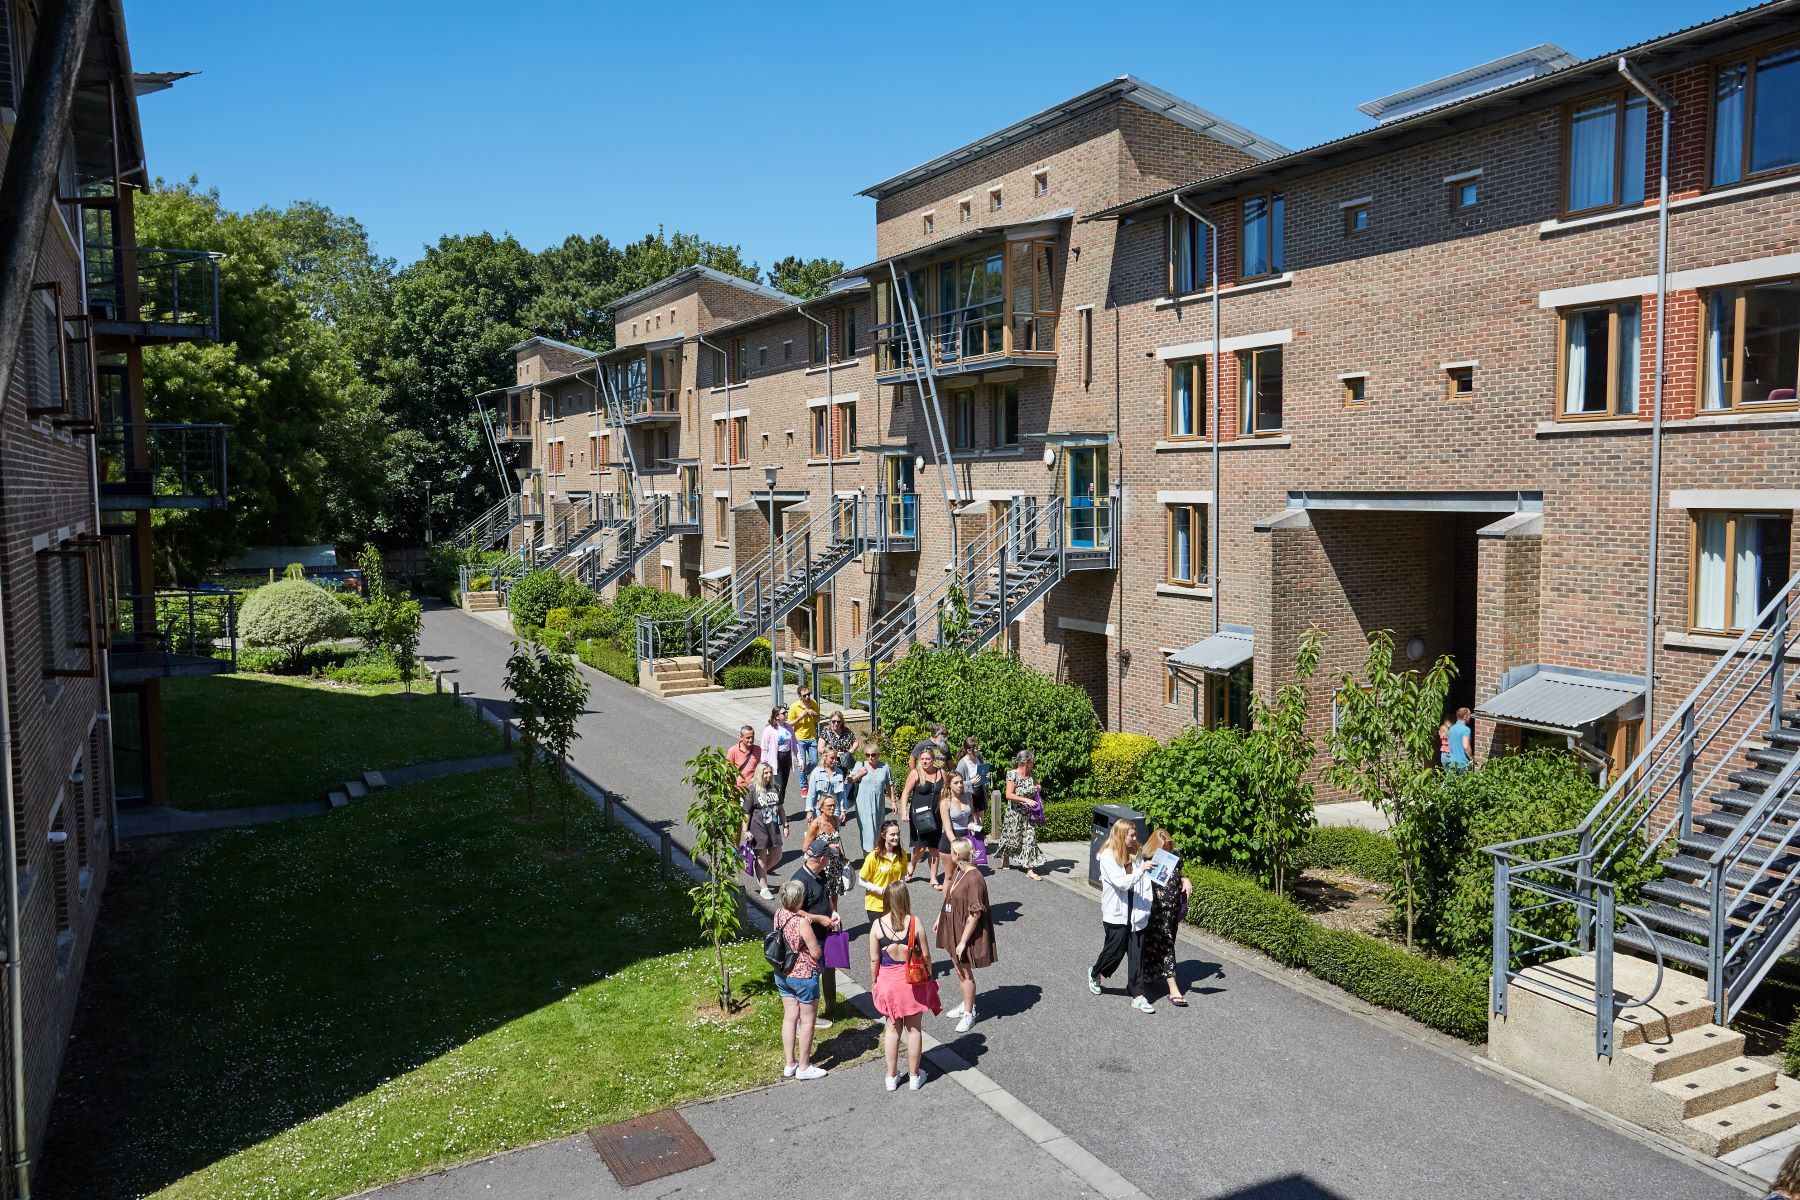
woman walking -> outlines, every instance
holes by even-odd
[[[874,852],[879,832],[888,823],[887,814],[894,807],[895,791],[891,768],[882,761],[882,750],[878,743],[872,741],[865,747],[865,762],[848,775],[847,785],[854,788],[854,801],[864,857]]]
[[[773,766],[763,761],[743,801],[745,821],[740,840],[751,848],[758,871],[758,881],[761,899],[770,899],[774,895],[769,886],[769,876],[779,865],[783,849],[782,832],[785,820],[783,799],[777,787]]]
[[[1142,932],[1150,918],[1151,882],[1149,870],[1140,857],[1140,844],[1134,822],[1122,819],[1115,821],[1096,857],[1102,884],[1103,947],[1088,975],[1088,987],[1095,996],[1102,992],[1099,980],[1110,976],[1123,959],[1128,961],[1128,988],[1133,1006],[1143,1013],[1154,1013],[1154,1008],[1142,993]]]
[[[864,894],[864,904],[871,928],[885,910],[885,895],[890,885],[903,879],[907,872],[907,859],[901,843],[900,827],[897,820],[888,817],[880,826],[878,842],[874,850],[864,858],[858,873],[859,882]]]
[[[968,1032],[976,1019],[974,970],[992,965],[998,958],[994,940],[991,910],[984,875],[972,862],[972,845],[965,837],[951,842],[944,904],[933,932],[937,945],[946,951],[956,974],[961,998],[958,1007],[946,1015],[959,1018],[956,1033]]]
[[[902,807],[908,814],[911,834],[911,850],[909,866],[909,879],[922,858],[928,860],[928,875],[934,888],[941,891],[939,842],[941,835],[939,801],[945,782],[945,774],[938,765],[934,751],[924,751],[919,756],[917,764],[909,773],[903,790]]]
[[[980,835],[980,815],[967,798],[967,788],[963,775],[948,773],[939,806],[940,838],[938,848],[941,854],[948,855],[955,840],[968,838],[972,834]],[[945,865],[946,883],[951,866]]]
[[[991,767],[981,756],[978,740],[972,737],[966,739],[954,767],[955,773],[963,778],[968,799],[971,805],[984,816],[982,824],[986,824],[991,800]]]
[[[790,880],[781,887],[781,910],[775,914],[773,925],[787,944],[791,957],[787,970],[775,972],[774,983],[783,1005],[782,1041],[784,1057],[783,1076],[813,1081],[827,1076],[826,1070],[810,1064],[810,1051],[816,1023],[820,985],[819,976],[820,945],[811,921],[801,910],[805,897],[805,885],[797,880]]]
[[[1143,933],[1142,971],[1147,989],[1161,979],[1166,982],[1171,1003],[1184,1008],[1188,1006],[1177,978],[1176,967],[1177,932],[1183,919],[1193,884],[1181,870],[1180,857],[1176,856],[1174,865],[1166,879],[1159,881],[1155,871],[1151,871],[1152,899],[1149,917]],[[1154,832],[1142,851],[1147,870],[1154,867],[1153,860],[1159,851],[1174,852],[1172,839],[1166,830],[1159,828]]]
[[[784,804],[788,783],[794,762],[796,743],[794,727],[788,722],[784,708],[777,706],[771,710],[768,721],[760,736],[759,748],[762,762],[773,765],[778,783],[778,789]]]
[[[1042,879],[1035,869],[1043,860],[1037,841],[1037,829],[1044,819],[1041,786],[1034,774],[1034,760],[1030,750],[1022,750],[1017,753],[1014,767],[1008,772],[1005,783],[1005,801],[999,853],[1001,869],[1006,869],[1015,858],[1026,870],[1027,877],[1034,880]]]
[[[845,859],[840,830],[842,821],[838,809],[837,797],[828,792],[817,796],[818,814],[807,826],[803,845],[810,847],[822,839],[831,847],[820,879],[830,895],[833,912],[837,911],[839,897],[848,889],[845,882]]]
[[[884,897],[884,912],[874,923],[870,940],[870,970],[874,983],[872,991],[875,1008],[888,1019],[885,1037],[886,1089],[894,1092],[899,1084],[899,1047],[902,1036],[906,1037],[910,1090],[920,1090],[925,1080],[922,1067],[923,1036],[922,1013],[941,1013],[941,1002],[932,970],[930,947],[917,919],[911,913],[910,897],[905,880],[891,883]]]

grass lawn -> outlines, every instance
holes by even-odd
[[[301,678],[243,674],[171,679],[163,682],[170,805],[183,809],[204,810],[315,800],[367,770],[495,753],[501,750],[500,732],[491,725],[476,726],[471,709],[428,690],[403,693],[399,684],[354,687]]]
[[[574,854],[563,854],[557,819],[525,819],[510,769],[392,789],[365,803],[298,821],[130,846],[113,870],[41,1170],[41,1197],[297,1198],[339,1196],[413,1173],[780,1077],[779,1008],[757,942],[738,943],[729,952],[749,1007],[728,1021],[705,1015],[713,994],[710,952],[699,945],[683,884],[661,881],[653,854],[628,833],[605,829],[590,804],[575,805]],[[870,1030],[846,1020],[831,1032],[846,1055],[868,1049]]]

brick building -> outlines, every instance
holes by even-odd
[[[1127,76],[873,186],[877,259],[845,273],[842,291],[806,304],[686,271],[616,308],[620,346],[669,357],[657,438],[635,442],[702,511],[641,578],[683,590],[720,589],[744,606],[743,576],[769,547],[767,467],[774,467],[778,546],[831,495],[874,499],[875,526],[906,528],[815,589],[788,649],[834,655],[839,670],[940,634],[935,613],[953,581],[970,600],[978,641],[1004,640],[1030,662],[1086,688],[1107,726],[1166,736],[1187,724],[1241,721],[1250,692],[1280,686],[1308,627],[1326,632],[1324,679],[1359,667],[1369,632],[1390,629],[1404,661],[1455,660],[1454,702],[1477,709],[1480,749],[1541,742],[1579,746],[1602,774],[1634,752],[1647,706],[1667,712],[1792,571],[1800,472],[1799,138],[1780,114],[1800,73],[1800,9],[1774,2],[1585,62],[1543,45],[1363,105],[1374,127],[1294,153]],[[1669,99],[1669,266],[1661,434],[1654,431],[1661,100]],[[1651,444],[1661,441],[1655,635],[1648,638]],[[839,332],[829,405],[812,314]],[[707,285],[737,298],[733,314],[702,298]],[[1318,703],[1316,733],[1328,732],[1332,705]],[[1657,687],[1644,688],[1652,645]]]

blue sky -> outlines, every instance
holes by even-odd
[[[1314,3],[1109,5],[1091,0],[944,6],[614,3],[373,0],[126,0],[135,68],[203,73],[141,101],[151,171],[171,180],[197,175],[235,209],[310,198],[362,220],[380,252],[409,262],[442,233],[510,232],[534,250],[576,232],[627,241],[661,225],[740,245],[763,266],[788,253],[864,262],[871,253],[873,205],[858,189],[1126,72],[1296,148],[1368,126],[1355,104],[1545,41],[1586,58],[1726,12],[1663,0],[1602,3]]]

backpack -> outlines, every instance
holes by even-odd
[[[783,934],[781,923],[777,918],[763,940],[763,954],[777,973],[785,976],[791,973],[796,964],[797,954]]]

